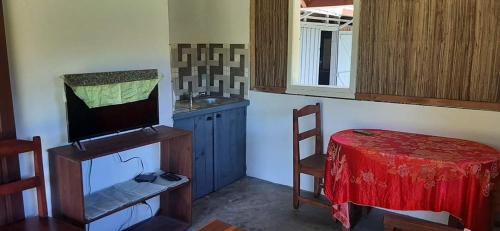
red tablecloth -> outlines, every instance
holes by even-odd
[[[498,175],[498,168],[500,164],[500,152],[488,146],[474,142],[456,139],[388,131],[380,130],[365,130],[372,132],[374,136],[367,136],[355,133],[351,130],[347,130],[332,135],[329,145],[325,176],[325,194],[332,203],[333,216],[342,222],[346,228],[350,228],[347,206],[347,201],[356,204],[398,210],[420,210],[440,212],[445,211],[462,220],[466,227],[474,231],[490,230],[491,208],[490,199],[490,192]]]

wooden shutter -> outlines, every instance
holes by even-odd
[[[5,33],[3,9],[2,2],[0,2],[0,83],[0,139],[11,139],[16,138],[16,134],[10,83],[9,69]],[[0,197],[0,226],[5,224],[14,222],[24,218],[24,211],[22,193],[11,195],[10,196]],[[7,183],[14,180],[18,180],[20,177],[18,156],[7,158],[0,158],[0,184]]]
[[[304,85],[317,85],[319,78],[320,57],[321,37],[321,29],[313,27],[301,26],[301,76],[299,80],[299,84]]]
[[[495,0],[361,0],[361,15],[359,23],[359,48],[357,78],[357,99],[423,104],[493,110],[500,110],[500,1]]]
[[[251,0],[251,20],[252,71],[252,84],[251,82],[252,89],[280,93],[285,92],[287,83],[288,44],[288,30],[289,0]]]

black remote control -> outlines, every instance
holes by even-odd
[[[361,134],[367,136],[373,136],[374,134],[374,133],[367,131],[359,129],[353,130],[354,133]]]
[[[181,180],[181,177],[178,176],[173,173],[169,172],[166,172],[159,176],[169,181],[177,181]]]
[[[154,173],[149,173],[151,174],[141,174],[135,177],[134,180],[139,183],[145,182],[149,182],[150,183],[155,181],[157,177]]]

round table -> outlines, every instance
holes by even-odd
[[[445,211],[462,221],[466,227],[474,231],[479,230],[490,230],[491,208],[490,193],[499,173],[497,168],[500,164],[500,152],[488,146],[475,142],[457,139],[399,132],[382,130],[365,129],[369,134],[360,134],[350,130],[341,131],[331,136],[325,173],[325,194],[332,204],[333,216],[341,222],[346,228],[350,228],[347,202],[359,205],[409,211],[421,210],[438,212]]]

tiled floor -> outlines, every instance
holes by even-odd
[[[304,205],[298,210],[292,209],[292,192],[290,187],[275,184],[253,178],[247,177],[206,197],[198,200],[194,204],[194,223],[191,230],[196,230],[201,227],[216,219],[235,225],[248,231],[252,231],[263,230],[267,231],[282,230],[298,230],[302,231],[325,230],[341,230],[340,225],[333,222],[329,209],[322,209]],[[354,231],[383,230],[383,215],[382,211],[374,209],[370,213],[369,217],[363,219]]]

